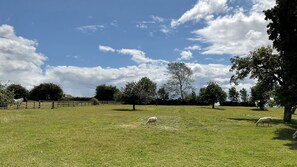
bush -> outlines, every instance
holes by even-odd
[[[99,105],[101,103],[95,98],[91,98],[90,101],[92,105]]]

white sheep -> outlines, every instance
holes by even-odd
[[[151,117],[149,117],[146,123],[146,124],[151,123],[156,123],[157,121],[157,117],[155,116]]]
[[[297,137],[297,131],[292,135],[293,139],[296,139]]]
[[[261,118],[256,122],[256,126],[259,126],[257,125],[262,124],[264,127],[264,123],[267,123],[268,125],[269,126],[272,121],[272,118],[270,117],[263,117]]]

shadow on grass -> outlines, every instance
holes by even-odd
[[[139,111],[143,111],[145,110],[141,110],[137,109],[136,110],[130,109],[111,109],[114,111],[129,112],[135,112]]]
[[[290,128],[280,128],[282,129],[278,129],[275,131],[276,137],[272,138],[275,140],[286,140],[291,142],[284,144],[286,146],[290,149],[293,150],[297,150],[297,141],[296,141],[292,138],[292,134],[297,130]]]
[[[289,142],[285,144],[283,145],[286,146],[291,150],[297,150],[297,141],[293,139],[292,138],[293,133],[297,130],[297,122],[295,121],[290,122],[292,123],[284,123],[283,120],[277,119],[273,119],[272,124],[272,126],[277,124],[281,124],[286,126],[285,128],[281,128],[277,129],[274,133],[275,133],[275,138],[274,136],[273,140],[285,140]],[[230,120],[241,121],[246,121],[254,123],[257,123],[255,122],[259,119],[249,118],[226,118]],[[264,126],[259,126],[262,127]],[[267,127],[266,125],[265,127]]]
[[[262,110],[257,108],[251,108],[253,109],[249,109],[253,111],[264,112],[268,112],[270,110],[266,109]]]
[[[200,107],[202,108],[212,110],[226,110],[223,108],[216,108],[215,106],[215,108],[203,106],[204,107]]]

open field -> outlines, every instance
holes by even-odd
[[[282,109],[270,109],[264,112],[242,107],[219,107],[213,110],[209,107],[193,106],[136,106],[137,111],[131,111],[132,105],[100,105],[98,106],[72,107],[49,109],[0,110],[0,166],[89,166],[126,166],[161,166],[165,167],[186,166],[237,166],[297,166],[297,142],[292,140],[292,134],[297,128],[296,124],[282,124]],[[273,127],[255,127],[255,121],[261,116],[270,116],[274,118]],[[146,119],[155,114],[158,118],[158,123],[154,125],[145,125]],[[293,119],[297,119],[294,114]]]

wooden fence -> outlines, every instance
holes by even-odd
[[[83,106],[87,106],[92,105],[92,103],[88,101],[25,101],[27,102],[22,102],[22,103],[18,105],[16,104],[10,105],[7,107],[0,107],[0,109],[46,109],[51,108],[51,109],[63,107],[70,107]]]

